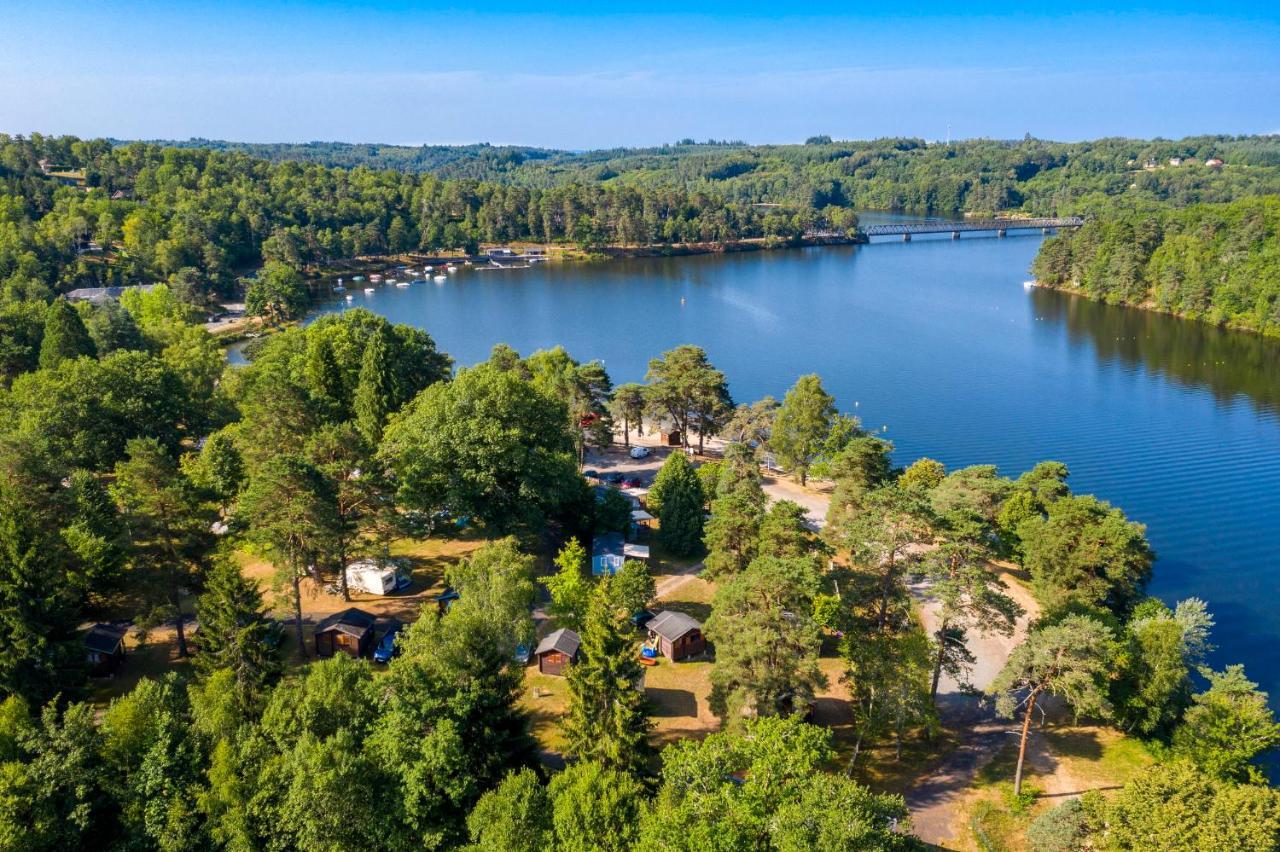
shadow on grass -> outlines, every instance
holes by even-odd
[[[705,624],[711,613],[712,605],[707,603],[677,600],[665,600],[660,603],[660,608],[664,610],[674,610],[688,615]]]
[[[646,687],[646,695],[651,705],[652,715],[656,717],[697,717],[697,703],[695,694],[688,690],[657,687]]]

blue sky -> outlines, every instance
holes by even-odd
[[[1223,10],[1183,0],[1119,11],[1098,0],[1077,3],[1015,2],[862,4],[710,3],[517,4],[502,0],[473,5],[424,2],[111,2],[0,0],[0,131],[147,138],[207,137],[255,141],[331,140],[417,144],[485,141],[576,148],[653,144],[689,137],[789,143],[820,132],[844,139],[906,134],[928,138],[984,136],[1077,139],[1111,135],[1147,136],[1280,131],[1280,3],[1238,2]]]

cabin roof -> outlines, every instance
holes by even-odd
[[[562,653],[570,657],[576,656],[580,645],[580,638],[575,631],[565,628],[561,628],[546,636],[538,645],[535,654],[539,656],[555,651]]]
[[[106,654],[115,653],[119,648],[127,632],[126,628],[113,625],[99,623],[92,626],[84,638],[84,644],[89,650]]]
[[[359,637],[374,626],[376,619],[372,614],[357,608],[349,608],[340,612],[332,614],[317,624],[315,632],[321,633],[333,630],[346,634]]]
[[[665,610],[657,615],[645,625],[648,630],[669,641],[674,642],[693,630],[700,630],[702,626],[697,620],[684,613],[672,610]]]
[[[622,556],[624,547],[624,539],[620,533],[613,532],[595,536],[593,543],[593,556]]]

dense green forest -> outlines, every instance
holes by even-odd
[[[0,292],[10,299],[46,298],[77,287],[165,281],[192,303],[235,292],[237,277],[271,260],[299,268],[355,256],[415,250],[467,250],[514,241],[572,244],[590,250],[609,245],[657,245],[763,239],[785,243],[812,229],[846,229],[856,224],[855,209],[900,209],[939,213],[983,212],[1082,213],[1109,216],[1116,198],[1166,209],[1280,192],[1280,137],[1201,137],[1177,141],[1105,140],[1083,143],[968,141],[944,145],[911,138],[839,143],[820,136],[806,145],[772,146],[688,142],[660,148],[577,153],[480,146],[420,149],[314,143],[302,147],[193,142],[183,147],[33,135],[29,138],[0,136]]]
[[[0,137],[0,293],[10,299],[43,298],[78,287],[166,281],[196,304],[202,295],[231,293],[238,274],[275,260],[296,268],[359,255],[438,249],[475,252],[480,244],[526,240],[583,246],[719,242],[772,236],[784,240],[828,221],[817,211],[802,207],[764,208],[736,202],[712,191],[567,181],[543,188],[357,168],[345,169],[286,162],[275,164],[237,152],[168,148],[137,143],[116,147],[105,141]],[[829,215],[846,227],[856,221],[850,212],[833,208]]]
[[[1280,197],[1261,197],[1220,204],[1200,204],[1181,209],[1143,207],[1113,209],[1074,232],[1064,233],[1045,241],[1034,263],[1035,278],[1045,286],[1068,289],[1115,304],[1134,305],[1280,336]]]
[[[547,188],[568,182],[607,183],[713,192],[735,202],[798,204],[818,209],[831,205],[941,213],[1023,210],[1039,214],[1088,213],[1105,198],[1115,196],[1173,204],[1232,200],[1243,195],[1280,191],[1280,137],[1205,136],[1174,140],[1107,139],[1085,142],[966,140],[944,145],[911,138],[845,141],[819,135],[804,145],[749,145],[739,142],[685,140],[656,148],[572,152],[490,145],[419,147],[325,143],[267,145],[196,140],[162,144],[234,150],[276,161],[316,162],[328,166],[386,168]],[[1211,157],[1223,160],[1222,170],[1202,168]],[[1174,158],[1185,161],[1181,167],[1169,167]]]
[[[226,366],[216,344],[167,286],[100,306],[19,301],[3,309],[7,389],[0,391],[0,841],[4,849],[565,849],[917,849],[902,797],[878,793],[852,777],[873,758],[937,736],[939,673],[965,678],[977,632],[1010,632],[1021,611],[992,565],[997,556],[1020,564],[1042,611],[991,690],[999,710],[1031,725],[1044,695],[1149,742],[1161,762],[1120,789],[1048,810],[1032,827],[1038,848],[1272,849],[1280,838],[1280,800],[1256,761],[1280,742],[1266,698],[1238,667],[1208,668],[1213,616],[1198,599],[1168,606],[1145,595],[1154,557],[1141,526],[1098,498],[1072,493],[1066,467],[1049,461],[1012,480],[985,465],[949,471],[930,459],[896,468],[890,445],[838,411],[818,376],[803,376],[783,399],[734,404],[727,377],[694,345],[654,356],[643,384],[613,385],[602,363],[577,361],[560,347],[524,355],[500,344],[486,362],[458,370],[425,332],[355,309],[254,341],[248,366]],[[717,586],[705,627],[714,649],[710,701],[720,732],[655,748],[632,614],[655,599],[655,579],[636,561],[609,578],[587,572],[587,542],[630,523],[630,504],[594,495],[578,465],[584,448],[609,444],[615,424],[650,429],[663,423],[728,440],[722,458],[695,466],[682,451],[669,454],[647,498],[666,552],[702,560]],[[417,613],[385,671],[364,659],[312,660],[304,631],[305,583],[344,583],[344,564],[386,553],[390,542],[457,537],[462,516],[484,542],[445,569],[458,603]],[[551,625],[579,630],[582,656],[568,672],[562,771],[540,761],[515,649],[530,642],[539,581],[548,589]],[[127,622],[136,633],[176,630],[176,654],[194,661],[104,701],[87,675],[82,631],[91,620]],[[811,531],[798,504],[766,501],[756,456],[767,451],[800,477],[828,477],[835,486],[823,535]],[[817,663],[825,645],[837,658],[853,728],[841,734],[805,721],[829,677]],[[928,633],[915,616],[910,585],[923,576],[935,589],[942,623]],[[245,553],[273,568],[274,611],[241,567]],[[194,610],[199,634],[182,632]]]

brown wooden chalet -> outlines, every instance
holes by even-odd
[[[371,614],[357,608],[350,608],[326,617],[317,626],[315,632],[315,649],[318,657],[331,657],[339,651],[344,652],[353,657],[367,656],[370,652],[374,641],[376,618]]]
[[[548,635],[539,643],[535,652],[540,673],[564,677],[566,667],[577,661],[580,639],[577,633],[568,629],[559,629]]]
[[[705,650],[706,642],[700,622],[685,613],[667,609],[653,617],[646,625],[650,639],[654,643],[661,654],[671,660],[676,661],[701,654]]]

